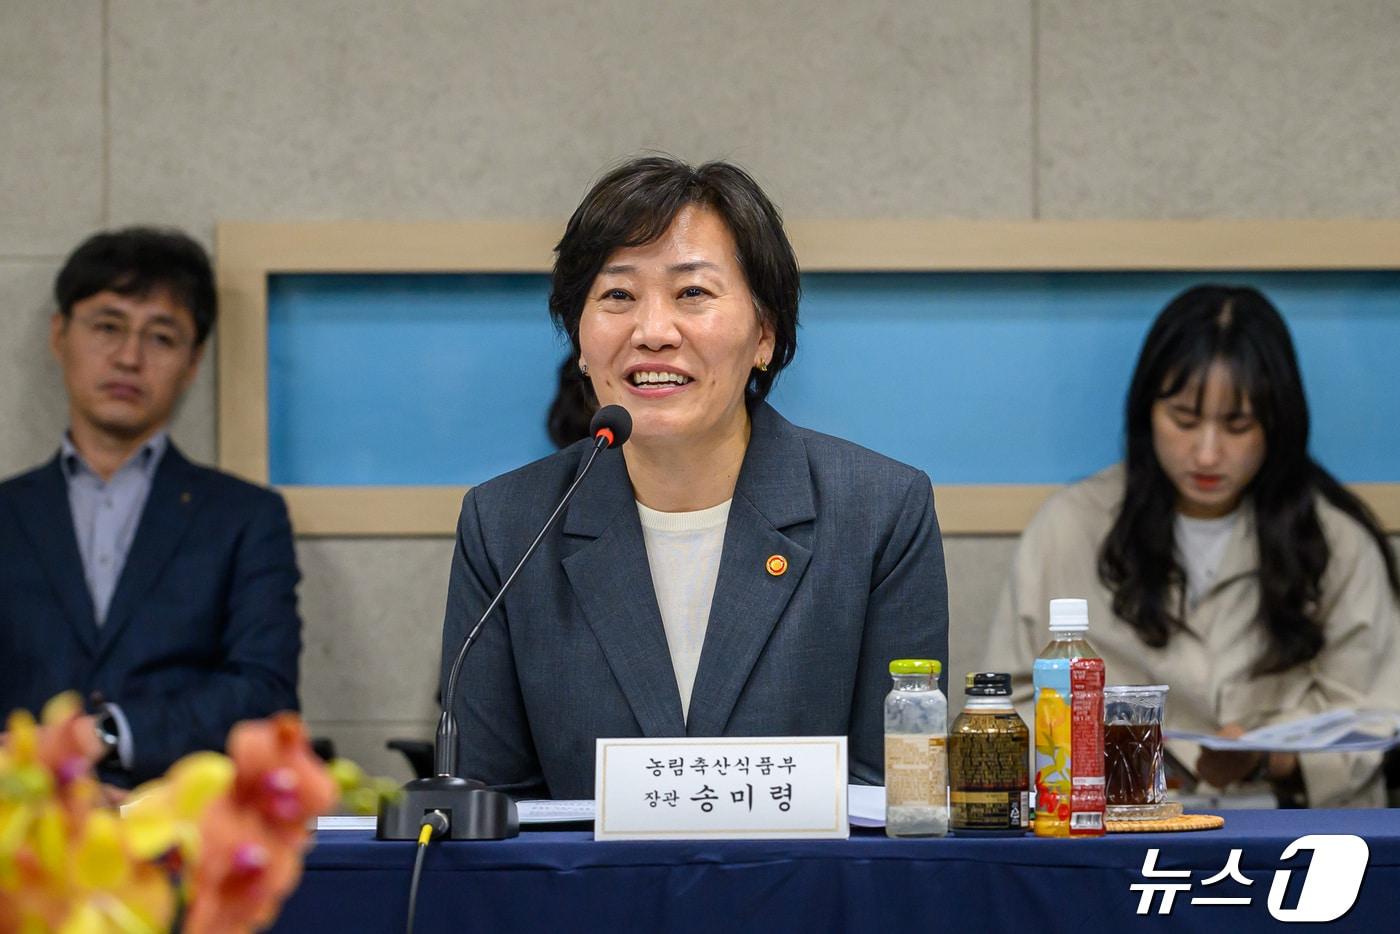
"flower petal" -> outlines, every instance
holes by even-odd
[[[36,761],[38,737],[36,722],[28,710],[20,708],[10,713],[7,723],[7,735],[6,746],[8,755],[16,765],[24,765]]]
[[[46,726],[56,726],[82,714],[82,704],[78,694],[73,691],[66,691],[51,698],[44,706],[41,713],[41,722]]]
[[[58,804],[53,801],[42,805],[33,829],[33,841],[34,851],[41,867],[50,875],[59,875],[64,869],[67,855],[67,828],[63,813]]]
[[[186,756],[172,767],[169,776],[175,793],[173,802],[177,815],[190,820],[199,817],[214,799],[226,793],[234,782],[235,768],[232,760],[221,754],[213,752],[200,752]]]
[[[75,882],[84,887],[104,891],[116,890],[130,879],[132,869],[131,860],[122,842],[121,822],[115,814],[105,811],[94,811],[87,820],[82,839],[75,854],[74,867]]]

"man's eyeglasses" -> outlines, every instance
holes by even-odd
[[[112,353],[126,346],[132,333],[132,327],[128,322],[114,317],[99,315],[91,318],[74,321],[75,325],[93,347],[105,353]],[[192,343],[191,339],[169,324],[161,323],[151,323],[140,329],[137,334],[142,351],[158,359],[173,358],[188,350]]]

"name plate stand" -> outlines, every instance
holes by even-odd
[[[614,739],[597,739],[595,785],[597,800],[595,840],[848,838],[847,795],[847,738],[837,737],[809,737]]]

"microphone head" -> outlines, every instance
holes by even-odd
[[[632,418],[626,409],[619,405],[613,404],[601,407],[590,422],[590,436],[595,439],[602,437],[606,439],[608,447],[620,447],[629,439],[632,428]]]

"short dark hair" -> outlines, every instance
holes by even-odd
[[[572,215],[555,252],[549,308],[556,325],[570,338],[576,356],[579,350],[578,326],[589,290],[608,257],[618,249],[648,244],[664,234],[682,208],[693,203],[711,208],[721,216],[737,244],[737,258],[762,320],[773,328],[776,346],[766,371],[752,370],[746,391],[750,406],[764,400],[780,372],[792,361],[796,348],[800,277],[796,257],[784,231],[780,213],[749,174],[731,163],[716,161],[694,167],[666,155],[635,158],[607,173],[595,184]]]
[[[135,226],[117,230],[98,232],[73,250],[55,279],[54,294],[60,313],[70,318],[74,304],[103,291],[110,291],[125,296],[144,296],[156,290],[166,290],[172,299],[190,311],[196,329],[195,346],[201,345],[213,328],[217,312],[217,300],[210,261],[202,246],[186,234],[176,229]]]

